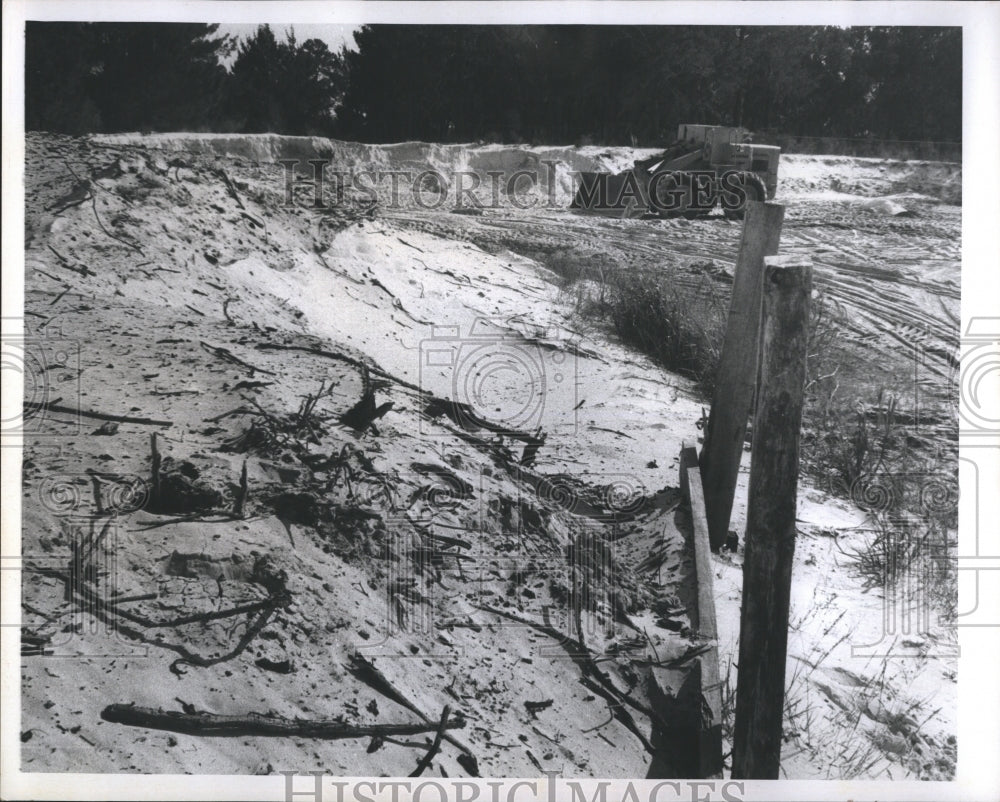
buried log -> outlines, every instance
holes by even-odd
[[[338,719],[322,719],[316,720],[294,719],[252,712],[242,715],[222,715],[203,712],[189,713],[122,704],[110,704],[102,710],[101,717],[104,721],[138,727],[143,727],[203,736],[220,737],[258,736],[277,737],[303,737],[329,740],[378,736],[397,736],[464,728],[466,723],[463,717],[455,717],[439,723],[421,722],[409,724],[353,725]]]

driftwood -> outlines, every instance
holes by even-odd
[[[245,209],[245,207],[237,192],[236,188],[225,170],[221,168],[215,168],[214,173],[224,181],[228,192],[238,205],[240,209]]]
[[[539,450],[546,441],[547,435],[539,429],[528,443],[525,444],[520,461],[520,465],[527,467],[531,467],[535,462]]]
[[[442,716],[432,745],[418,763],[416,769],[408,776],[413,777],[418,777],[430,766],[431,762],[440,750],[442,740],[449,723],[450,707],[448,704],[443,709]]]
[[[356,653],[351,656],[350,664],[348,670],[357,678],[393,701],[412,711],[424,721],[429,723],[429,718],[411,701],[404,695],[398,691],[395,687],[375,665],[360,653]],[[461,764],[474,776],[478,776],[478,763],[471,749],[467,746],[448,734],[444,734],[443,738],[458,748],[467,756],[466,761],[469,765]]]
[[[351,655],[349,670],[354,676],[393,701],[412,711],[426,721],[427,717],[415,704],[397,690],[379,669],[375,667],[373,663],[359,653]]]
[[[293,719],[257,713],[241,715],[221,715],[204,712],[181,712],[113,703],[102,710],[101,719],[113,723],[205,736],[224,737],[257,736],[280,737],[305,737],[321,739],[337,739],[410,735],[437,730],[441,738],[445,729],[462,729],[466,723],[463,718],[454,718],[441,724],[422,722],[410,724],[352,725],[337,719],[327,720],[313,720]]]
[[[129,416],[95,412],[77,408],[61,405],[54,402],[50,403],[42,402],[36,408],[53,412],[70,414],[93,419],[147,425],[152,425],[169,427],[174,424],[170,421],[160,420],[142,417]],[[26,402],[25,407],[34,409],[34,405]]]
[[[423,392],[419,386],[399,378],[374,365],[369,365],[360,360],[341,353],[311,346],[299,346],[276,343],[261,343],[256,346],[257,350],[276,350],[299,351],[345,362],[359,369],[366,368],[373,374],[393,382],[399,385],[419,392]]]
[[[171,650],[180,655],[170,666],[170,672],[183,676],[182,665],[192,665],[200,667],[207,667],[233,659],[243,652],[250,643],[267,624],[274,613],[287,597],[275,596],[258,603],[215,613],[199,614],[169,621],[145,624],[146,619],[121,609],[113,600],[109,603],[87,589],[79,582],[74,583],[71,576],[47,568],[39,572],[62,579],[66,584],[68,596],[74,590],[84,597],[85,604],[80,609],[93,615],[99,620],[113,627],[115,632],[143,643]],[[172,626],[227,617],[259,608],[259,614],[248,626],[244,634],[233,649],[219,657],[205,658],[191,652],[183,645],[170,643],[148,637],[140,630],[123,623],[123,619],[134,621],[140,625],[153,627]]]
[[[247,369],[253,374],[257,372],[270,375],[276,375],[271,371],[257,367],[236,356],[226,348],[213,346],[201,340],[200,346],[205,350],[215,356]]]

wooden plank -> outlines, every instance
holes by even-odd
[[[747,424],[752,404],[757,375],[763,270],[765,257],[777,253],[785,208],[782,204],[749,202],[735,269],[731,301],[715,390],[706,430],[700,464],[703,480],[711,547],[719,550],[726,541]]]
[[[692,443],[684,442],[680,459],[682,478],[682,490],[691,510],[696,586],[696,604],[695,619],[692,624],[699,637],[713,642],[710,648],[699,658],[702,696],[710,711],[710,722],[698,728],[696,736],[698,743],[698,777],[722,777],[722,694],[719,676],[718,639],[717,619],[715,606],[712,561],[704,496],[696,446]]]
[[[794,550],[800,432],[808,339],[812,263],[799,257],[769,257],[765,268],[760,380],[755,417],[745,549],[732,777],[736,779],[779,779],[791,578]]]
[[[713,640],[717,638],[717,626],[714,601],[710,545],[705,502],[696,446],[686,440],[681,451],[681,486],[682,492],[691,509],[697,590],[697,602],[696,621],[691,622],[699,636]]]

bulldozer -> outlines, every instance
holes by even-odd
[[[748,202],[773,199],[776,191],[780,147],[751,144],[751,133],[744,128],[694,124],[680,124],[676,140],[663,151],[650,158],[635,161],[633,169],[618,174],[587,172],[580,173],[580,183],[570,209],[620,217],[660,218],[665,217],[683,217],[691,219],[706,215],[719,205],[727,219],[742,219]]]

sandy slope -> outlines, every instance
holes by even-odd
[[[505,609],[571,636],[579,625],[614,687],[645,705],[648,662],[676,657],[696,641],[685,625],[690,593],[689,555],[676,521],[676,454],[704,412],[692,387],[579,321],[543,260],[562,249],[604,250],[637,265],[675,268],[679,281],[726,280],[739,228],[722,220],[654,222],[581,218],[556,209],[501,209],[470,217],[408,206],[380,211],[284,207],[279,158],[331,157],[341,168],[516,170],[559,159],[554,196],[565,201],[572,169],[619,169],[637,155],[623,150],[438,146],[415,143],[377,147],[300,138],[162,135],[103,137],[92,142],[29,136],[27,212],[27,326],[45,358],[38,389],[88,411],[169,421],[169,427],[123,422],[114,434],[95,434],[102,422],[46,410],[35,416],[25,449],[24,554],[49,573],[24,584],[24,627],[50,641],[54,656],[24,658],[23,760],[25,769],[237,773],[319,768],[340,774],[409,774],[419,753],[404,744],[257,738],[209,739],[102,723],[99,711],[113,702],[227,713],[256,712],[367,723],[435,719],[448,703],[469,721],[435,762],[451,776],[468,774],[467,749],[483,775],[537,775],[542,767],[582,776],[644,776],[649,762],[641,740],[581,678],[581,668],[550,635],[480,608]],[[932,165],[866,165],[863,160],[793,157],[783,162],[783,192],[817,195],[789,210],[789,247],[827,248],[818,276],[852,308],[852,335],[860,339],[919,322],[941,398],[948,375],[948,307],[957,307],[957,253],[946,236],[958,215],[937,214],[937,249],[913,246],[904,219],[859,206],[860,197],[900,192],[905,176],[940,189],[955,173]],[[173,665],[180,648],[202,656],[228,653],[251,624],[248,616],[143,630],[147,643],[101,624],[64,601],[61,579],[73,540],[95,517],[106,589],[157,596],[128,608],[156,621],[267,599],[260,575],[285,570],[292,602],[276,610],[243,652],[213,666]],[[875,711],[848,737],[832,707],[811,719],[818,731],[789,738],[788,775],[812,777],[839,737],[874,744],[876,760],[861,776],[948,773],[948,714],[902,737]],[[876,594],[863,595],[846,567],[835,582],[812,528],[800,548],[796,614],[803,617],[790,661],[809,660],[882,608]],[[97,514],[88,470],[103,472],[103,505],[150,476],[150,433],[155,429],[167,469],[184,489],[187,515],[125,503],[117,516]],[[887,673],[884,706],[904,705],[903,689],[922,680],[937,697],[922,708],[954,710],[954,686],[934,681],[949,665],[926,656]],[[516,432],[500,437],[429,414],[423,392],[470,402],[476,414]],[[846,530],[863,522],[857,510],[808,492],[801,517],[814,529]],[[716,594],[727,639],[738,625],[739,557],[718,559]],[[362,396],[366,364],[376,401],[394,406],[364,435],[337,422]],[[822,227],[852,214],[866,236],[915,257],[897,268],[875,263],[854,229]],[[881,662],[860,667],[836,652],[797,689],[833,687],[829,669],[875,676]],[[351,671],[359,650],[388,678],[410,710]],[[277,431],[324,382],[312,430]],[[549,437],[529,470],[511,469],[536,426]],[[245,459],[250,490],[245,519],[230,516]],[[941,755],[945,766],[927,770],[916,748]],[[822,615],[809,608],[810,588],[824,588]],[[921,209],[947,209],[923,193],[910,203]],[[549,700],[553,706],[533,714],[523,702]],[[293,670],[279,674],[256,663],[263,658]],[[650,720],[632,709],[638,729],[648,737]],[[856,706],[856,690],[831,695]],[[612,538],[610,554],[594,544]]]

